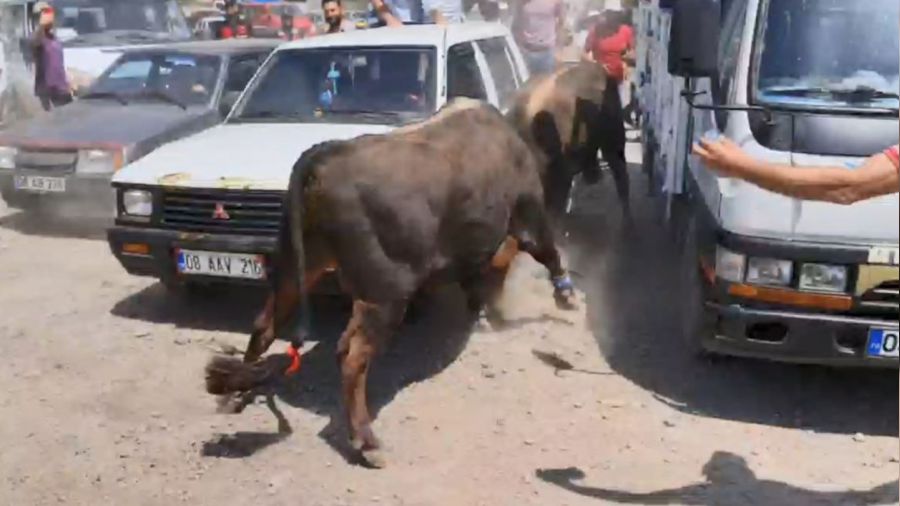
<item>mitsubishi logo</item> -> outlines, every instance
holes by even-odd
[[[218,220],[230,220],[230,215],[226,210],[223,203],[216,203],[215,208],[212,215],[212,218]]]

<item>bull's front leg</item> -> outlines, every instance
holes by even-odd
[[[347,415],[350,434],[350,442],[354,450],[358,451],[366,464],[376,468],[384,467],[385,463],[380,452],[381,445],[372,428],[372,419],[369,412],[366,393],[367,383],[367,375],[373,359],[384,346],[402,319],[404,306],[400,303],[374,304],[356,299],[353,304],[352,316],[338,343],[337,358],[342,380],[342,396]]]

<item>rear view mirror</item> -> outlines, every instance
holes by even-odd
[[[669,74],[685,77],[711,77],[717,74],[718,43],[720,32],[721,0],[677,0],[674,4],[669,44]]]

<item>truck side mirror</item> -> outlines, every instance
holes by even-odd
[[[668,69],[670,74],[685,77],[710,77],[717,74],[718,43],[720,34],[721,0],[677,0],[674,4],[669,42]]]

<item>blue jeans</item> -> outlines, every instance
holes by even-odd
[[[532,76],[551,73],[555,70],[556,62],[555,55],[555,51],[552,49],[533,51],[523,49],[522,53],[529,71]]]

